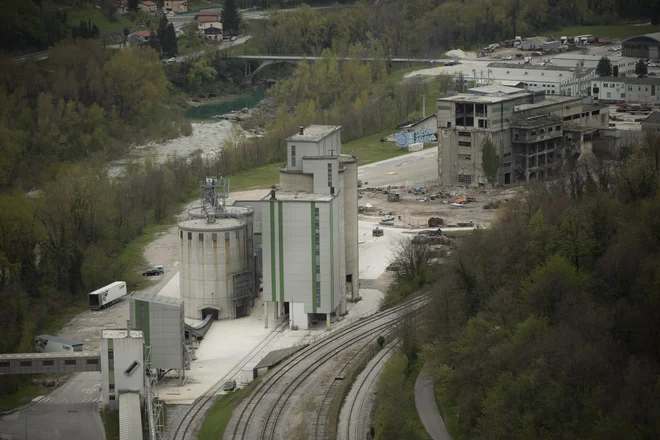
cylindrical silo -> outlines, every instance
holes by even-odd
[[[208,223],[206,219],[193,219],[179,223],[179,230],[181,255],[180,284],[181,297],[184,301],[185,317],[195,319],[202,319],[210,313],[220,319],[233,318],[247,314],[246,282],[252,279],[249,262],[252,258],[252,254],[249,250],[247,224],[245,220],[237,218],[219,218],[213,223]]]
[[[349,155],[342,154],[340,159],[344,168],[343,177],[343,187],[340,194],[343,196],[344,202],[343,222],[344,224],[344,237],[346,277],[347,290],[352,294],[351,299],[356,298],[359,294],[359,262],[358,237],[358,157]]]

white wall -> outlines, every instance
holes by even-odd
[[[142,332],[133,330],[130,334],[134,337],[120,337],[111,339],[103,338],[101,342],[102,395],[103,405],[110,405],[110,409],[116,409],[118,394],[123,391],[136,391],[140,393],[140,397],[144,395],[144,356]],[[114,369],[110,370],[108,353],[108,349],[110,344],[112,345],[114,358]],[[139,365],[129,377],[124,372],[134,361],[139,362]],[[110,390],[111,377],[114,377],[114,390]],[[111,394],[115,394],[115,400],[110,400]]]
[[[330,187],[333,186],[338,193],[339,185],[338,173],[339,165],[339,161],[338,156],[334,158],[320,159],[309,159],[304,161],[303,166],[303,172],[306,174],[314,174],[314,187],[313,192],[320,194],[330,194]],[[332,164],[332,185],[328,185],[328,164]]]
[[[289,322],[290,328],[295,325],[301,330],[305,330],[309,328],[309,324],[310,320],[309,315],[305,311],[305,305],[302,303],[297,303],[293,302],[295,303],[290,303],[289,309],[290,313],[289,318]]]

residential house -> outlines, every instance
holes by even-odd
[[[596,100],[606,103],[637,103],[660,104],[660,78],[643,77],[641,78],[616,77],[599,77],[591,81],[592,95]]]
[[[148,44],[152,33],[148,30],[141,30],[128,35],[127,40],[129,46],[135,47],[139,47]]]
[[[222,40],[223,33],[222,16],[222,10],[206,10],[204,11],[200,11],[196,16],[197,25],[200,32],[204,34],[205,38],[213,40]]]
[[[187,10],[187,1],[185,0],[167,0],[164,2],[164,6],[167,12],[168,11],[175,12],[175,13],[186,12]]]
[[[117,3],[117,14],[122,15],[123,15],[127,14],[129,10],[128,5],[128,0],[119,0]]]
[[[157,10],[157,5],[155,2],[149,1],[143,1],[145,2],[141,2],[138,6],[138,10],[139,10],[151,13],[151,14],[155,14]]]

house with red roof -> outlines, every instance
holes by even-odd
[[[140,30],[128,35],[127,40],[129,45],[135,47],[139,47],[148,44],[151,37],[151,31],[147,30]]]
[[[138,10],[140,10],[151,13],[151,14],[155,14],[157,10],[157,6],[156,2],[150,1],[144,1],[138,4]]]
[[[222,16],[222,10],[204,10],[196,14],[195,19],[196,19],[199,32],[203,34],[205,38],[212,40],[222,40],[223,33]]]

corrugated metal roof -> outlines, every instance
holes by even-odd
[[[655,32],[657,33],[653,33],[647,34],[634,36],[627,39],[622,42],[624,43],[628,41],[634,41],[634,39],[636,39],[640,37],[644,37],[654,39],[660,43],[660,32]]]
[[[120,440],[142,440],[142,421],[141,416],[142,412],[140,406],[139,394],[131,392],[129,393],[123,393],[119,395]]]

